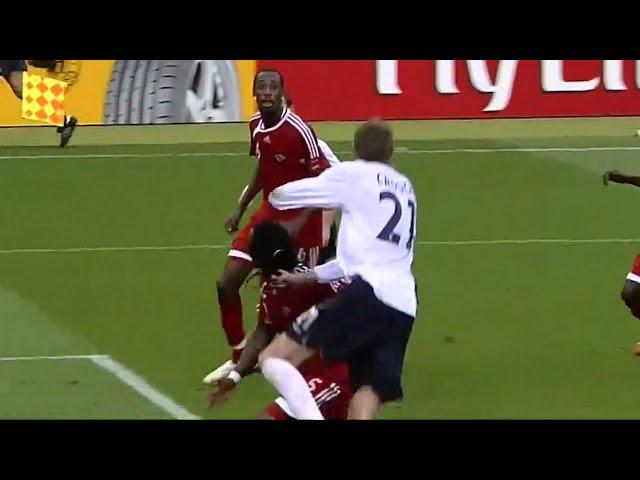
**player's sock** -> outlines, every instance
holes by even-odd
[[[241,351],[245,337],[245,333],[243,325],[242,310],[242,301],[239,295],[226,297],[219,300],[222,324],[229,345],[236,351],[236,347]]]
[[[324,419],[315,401],[303,376],[292,364],[285,360],[278,358],[267,358],[262,363],[262,374],[278,391],[285,399],[295,417],[300,420],[322,420]]]

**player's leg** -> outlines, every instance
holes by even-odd
[[[242,309],[242,304],[240,296],[240,288],[253,269],[252,263],[248,260],[232,256],[228,256],[222,274],[216,285],[219,305],[221,310],[221,314],[222,326],[226,336],[229,346],[236,351],[240,348],[245,339],[245,333],[243,324]]]
[[[60,132],[60,140],[59,147],[63,148],[67,145],[73,134],[76,128],[78,122],[76,117],[67,115],[65,115],[64,126],[56,128],[59,134]]]
[[[640,283],[632,280],[626,279],[623,289],[621,293],[621,297],[624,302],[631,312],[636,318],[640,319]]]
[[[234,368],[240,356],[246,340],[243,318],[243,309],[240,294],[240,290],[244,282],[253,269],[252,257],[247,253],[253,228],[258,223],[264,219],[264,211],[258,210],[249,220],[245,227],[239,232],[233,241],[221,276],[216,283],[216,287],[222,327],[226,337],[227,343],[231,348],[231,358],[207,375],[202,381],[207,384],[212,384],[224,377]]]
[[[380,397],[376,391],[371,386],[367,385],[359,388],[352,397],[349,407],[348,420],[370,420],[374,418],[381,404]]]
[[[387,325],[373,343],[349,358],[350,374],[356,392],[351,400],[349,411],[349,419],[369,420],[374,418],[381,404],[401,400],[403,396],[403,392],[401,380],[406,348],[413,328],[414,318],[383,304],[378,300],[379,304],[376,322]]]
[[[240,290],[244,282],[253,269],[252,263],[248,260],[228,255],[221,277],[216,283],[216,287],[222,327],[228,344],[231,349],[231,359],[205,377],[204,383],[212,383],[227,375],[235,366],[240,356],[246,342],[246,336],[243,321],[243,311]]]
[[[268,406],[258,415],[257,420],[274,420],[278,421],[291,420],[293,419],[290,412],[286,406],[286,402],[280,396],[276,401]]]
[[[368,284],[360,279],[356,279],[344,290],[331,300],[309,310],[297,318],[287,333],[275,338],[270,346],[261,353],[260,364],[263,375],[279,392],[285,399],[297,418],[306,419],[322,418],[312,396],[306,387],[303,375],[295,368],[317,351],[322,351],[322,357],[329,362],[342,360],[377,334],[375,323],[369,322],[367,316],[372,314],[366,296],[372,289]]]
[[[630,273],[627,275],[626,280],[621,293],[621,298],[636,318],[640,319],[640,255],[638,255],[635,260],[634,265]]]
[[[300,419],[322,420],[323,417],[308,386],[306,379],[296,367],[315,354],[315,351],[301,345],[285,334],[279,334],[266,349],[261,352],[259,359],[259,367],[265,379],[270,382],[283,397],[289,406],[294,417]]]

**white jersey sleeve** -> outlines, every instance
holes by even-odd
[[[327,143],[320,139],[317,139],[320,149],[327,160],[332,167],[337,165],[341,163],[340,159],[336,156]]]
[[[348,188],[349,178],[343,170],[346,164],[342,164],[328,169],[316,177],[307,178],[288,183],[273,190],[269,196],[269,201],[276,209],[281,210],[304,208],[321,208],[325,209],[341,207],[344,203],[345,192]]]
[[[318,283],[328,283],[335,280],[345,277],[345,273],[337,259],[334,259],[326,263],[317,266],[313,269],[316,274],[318,278]]]

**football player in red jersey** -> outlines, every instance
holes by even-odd
[[[334,296],[350,282],[347,278],[327,284],[315,284],[293,287],[278,288],[268,281],[262,284],[259,323],[244,348],[236,366],[226,377],[217,382],[218,389],[210,396],[210,405],[217,405],[226,401],[242,378],[254,371],[260,352],[267,347],[277,334],[287,331],[296,318],[311,307]],[[349,374],[347,364],[342,362],[328,363],[316,355],[300,365],[300,371],[305,379],[325,419],[347,420],[351,391]],[[297,257],[293,241],[286,230],[279,223],[264,221],[255,226],[249,250],[255,266],[260,269],[262,276],[269,279],[280,270],[295,272],[306,271],[307,267],[300,263]],[[294,418],[285,400],[281,396],[260,414],[258,418],[280,420]]]
[[[628,273],[621,295],[622,299],[631,312],[636,318],[640,319],[640,255],[637,255],[632,271]],[[640,188],[640,177],[636,176],[628,176],[616,171],[606,171],[603,176],[603,182],[606,186],[610,182],[621,184],[629,184]],[[636,354],[640,353],[637,349]]]
[[[261,190],[263,195],[263,202],[234,240],[221,276],[217,283],[217,290],[223,328],[232,353],[231,359],[207,375],[203,381],[209,385],[226,376],[234,367],[246,342],[242,313],[242,304],[239,292],[241,286],[254,267],[248,248],[253,227],[261,221],[269,219],[281,223],[295,239],[299,260],[312,267],[316,264],[323,244],[323,219],[321,210],[302,210],[280,211],[273,208],[267,200],[272,190],[291,181],[316,176],[330,165],[319,148],[316,135],[304,121],[287,107],[283,97],[284,78],[277,70],[261,70],[254,76],[254,93],[260,111],[250,119],[250,155],[256,157],[257,164],[251,181],[241,196],[238,207],[224,224],[228,233],[237,232],[240,221],[249,204]]]

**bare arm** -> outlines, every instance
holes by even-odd
[[[237,231],[240,220],[251,202],[262,189],[259,165],[256,165],[253,175],[249,184],[245,188],[240,197],[238,202],[238,206],[236,210],[228,219],[225,223],[226,230],[230,233]]]
[[[216,389],[209,395],[209,407],[223,404],[229,399],[235,389],[236,385],[240,382],[242,378],[253,371],[257,363],[260,353],[271,341],[275,335],[275,330],[268,325],[264,324],[258,324],[242,353],[237,365],[228,377],[222,379],[217,382]]]
[[[283,270],[279,270],[277,274],[273,276],[273,281],[277,287],[296,286],[312,283],[329,283],[330,281],[345,277],[346,275],[336,258],[324,264],[317,266],[310,270],[304,272],[294,273]]]
[[[604,173],[603,180],[604,184],[606,185],[610,182],[621,184],[627,184],[635,186],[640,187],[640,176],[628,176],[621,173],[617,171],[609,171]]]
[[[250,182],[243,192],[239,200],[239,208],[243,214],[251,202],[255,197],[262,189],[260,178],[260,172],[259,165],[256,165],[253,175]]]
[[[243,377],[251,373],[257,364],[259,355],[262,350],[267,347],[275,335],[275,331],[273,328],[266,324],[259,323],[247,343],[243,350],[237,365],[234,370],[238,372]]]

